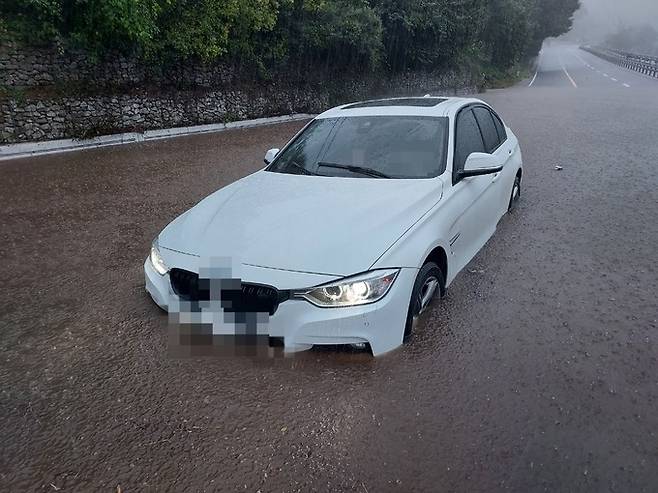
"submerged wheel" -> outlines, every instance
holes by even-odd
[[[519,199],[521,195],[521,176],[518,174],[515,178],[511,194],[509,203],[508,210],[511,210],[514,206],[514,205]]]
[[[431,302],[438,293],[441,297],[445,290],[445,277],[439,266],[433,262],[428,262],[420,269],[413,288],[405,326],[404,340],[406,340],[412,335],[413,331],[417,324],[419,316],[427,309]]]

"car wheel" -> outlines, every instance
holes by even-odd
[[[513,185],[509,203],[508,210],[511,210],[514,206],[514,205],[519,199],[521,195],[521,177],[517,174]]]
[[[407,316],[404,337],[405,341],[409,339],[417,325],[420,315],[427,309],[431,302],[437,294],[443,296],[445,289],[445,277],[438,265],[433,262],[427,262],[420,270],[417,276],[413,289]]]

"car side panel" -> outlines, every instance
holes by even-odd
[[[508,139],[497,152],[504,158],[503,169],[498,175],[496,179],[496,192],[498,196],[497,200],[499,205],[498,215],[495,221],[499,221],[502,216],[507,212],[513,186],[516,175],[521,166],[522,161],[521,152],[519,145],[518,140],[511,130],[507,129]]]
[[[446,284],[450,283],[454,277],[459,261],[451,250],[449,242],[450,218],[455,216],[459,209],[457,203],[449,203],[443,199],[435,206],[403,235],[373,264],[372,269],[406,267],[419,269],[427,257],[435,248],[440,247],[447,253],[448,268]]]
[[[471,260],[494,233],[498,216],[498,209],[499,203],[496,184],[493,175],[482,175],[463,179],[444,194],[445,203],[441,205],[447,217],[452,219],[448,236],[451,247],[451,251],[456,263],[456,269],[460,270]]]
[[[476,197],[464,193],[457,193],[451,182],[454,139],[453,125],[451,121],[451,134],[449,138],[448,166],[445,173],[440,177],[443,183],[443,195],[441,201],[401,237],[373,264],[372,268],[414,267],[420,268],[427,257],[435,248],[440,247],[446,252],[448,267],[446,275],[446,286],[450,284],[458,274],[479,251],[494,233],[498,222],[507,210],[512,187],[517,172],[522,165],[521,151],[516,136],[507,128],[508,139],[497,152],[501,157],[501,162],[504,166],[494,182],[494,177],[485,175],[477,188],[481,194],[488,190],[489,195],[487,203],[493,213],[483,218],[487,214],[480,216],[481,224],[459,224],[459,220],[472,205]],[[472,241],[462,237],[464,226],[474,228]]]

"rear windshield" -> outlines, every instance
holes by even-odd
[[[382,178],[415,179],[436,177],[445,170],[448,124],[446,117],[407,116],[360,116],[315,120],[283,151],[266,170],[282,173],[363,178]]]

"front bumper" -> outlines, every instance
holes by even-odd
[[[369,343],[374,356],[380,355],[396,348],[402,344],[407,313],[412,290],[418,269],[402,269],[393,285],[385,297],[376,303],[361,306],[334,308],[319,308],[302,299],[291,299],[280,304],[275,314],[258,321],[258,334],[283,339],[285,351],[292,352],[309,349],[315,345],[328,345]],[[172,291],[168,274],[158,275],[147,258],[144,266],[146,289],[158,306],[171,313],[179,313],[181,322],[212,323],[214,335],[228,335],[236,333],[235,325],[226,321],[221,309],[207,307],[196,313],[185,313],[186,305]],[[247,276],[241,277],[244,281],[264,283],[279,287],[277,283],[267,280],[267,269],[260,269],[255,275],[257,279]],[[272,272],[280,282],[281,271]],[[299,272],[290,274],[299,277]]]

